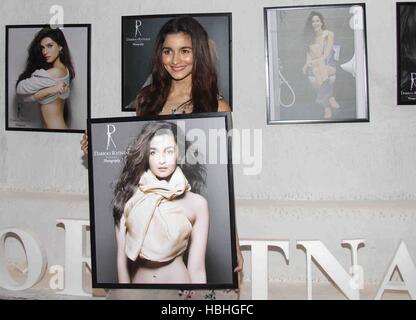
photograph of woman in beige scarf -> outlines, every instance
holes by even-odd
[[[117,271],[119,283],[164,284],[174,283],[201,284],[207,283],[205,260],[208,237],[209,221],[208,201],[199,193],[204,186],[206,175],[204,166],[198,163],[190,165],[181,160],[180,150],[187,150],[187,146],[177,146],[182,142],[178,138],[178,127],[172,122],[157,122],[146,125],[128,149],[125,165],[116,185],[113,202],[117,248]]]

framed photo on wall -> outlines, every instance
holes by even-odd
[[[182,14],[170,14],[166,15],[154,15],[122,16],[122,111],[135,111],[135,100],[139,91],[151,83],[153,52],[158,34],[161,29],[169,20],[182,16]],[[232,107],[232,43],[231,20],[231,13],[208,13],[204,14],[188,14],[198,21],[208,34],[208,38],[211,54],[215,64],[218,78],[218,85],[219,93]]]
[[[86,121],[90,114],[90,42],[91,24],[66,24],[61,28],[45,25],[6,25],[6,65],[5,69],[6,97],[6,130],[42,131],[57,132],[83,132],[86,128]]]
[[[369,116],[366,34],[365,7],[364,3],[352,4],[280,7],[264,7],[266,60],[267,102],[267,124],[345,122],[369,122]]]
[[[397,105],[416,105],[416,44],[415,46],[416,28],[414,22],[416,19],[416,3],[412,2],[396,2],[397,32]]]
[[[229,113],[204,113],[153,117],[132,117],[93,119],[88,120],[89,144],[89,178],[91,247],[93,288],[208,288],[237,288],[237,274],[233,271],[236,265],[235,213],[231,153],[231,141],[226,137],[231,125]],[[216,141],[211,141],[214,132]]]

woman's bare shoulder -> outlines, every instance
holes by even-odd
[[[207,201],[202,195],[189,191],[190,192],[186,192],[186,197],[185,195],[186,200],[195,211],[199,211],[203,209],[207,209],[208,205]]]
[[[60,68],[54,67],[49,69],[48,68],[47,72],[51,77],[56,79],[59,78],[65,77],[67,74],[67,70],[64,68]]]

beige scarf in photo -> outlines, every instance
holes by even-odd
[[[177,167],[169,181],[164,180],[160,180],[148,169],[142,176],[139,183],[139,187],[135,194],[128,200],[124,208],[124,212],[127,230],[125,251],[128,258],[134,261],[139,257],[153,261],[162,262],[169,261],[181,254],[186,250],[192,229],[192,225],[183,212],[183,208],[176,204],[173,200],[191,189],[189,184],[181,169]]]

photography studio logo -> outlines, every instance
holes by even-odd
[[[142,35],[140,31],[140,28],[142,24],[142,21],[140,20],[135,20],[135,38],[139,37],[138,36],[142,37]]]
[[[143,32],[143,21],[139,19],[134,19],[131,23],[131,31],[130,35],[133,35],[130,37],[126,37],[126,42],[130,43],[134,46],[144,46],[145,42],[151,40],[150,37],[146,37]]]
[[[126,152],[117,149],[116,139],[117,133],[117,129],[116,125],[112,124],[107,124],[105,133],[106,137],[105,151],[97,150],[93,153],[94,157],[102,157],[104,163],[114,164],[117,163],[121,163],[122,158]]]
[[[108,151],[110,147],[111,143],[115,150],[117,147],[114,141],[112,136],[116,131],[116,127],[114,125],[110,124],[111,125],[107,125],[107,143],[106,150]]]
[[[401,91],[401,95],[406,97],[407,100],[416,100],[416,72],[409,72],[405,78],[406,81],[404,85],[402,84],[402,88],[403,87],[406,87],[402,90]],[[402,83],[405,82],[402,79]]]
[[[410,79],[411,79],[410,91],[413,92],[415,91],[416,83],[416,73],[412,72],[411,73]]]

